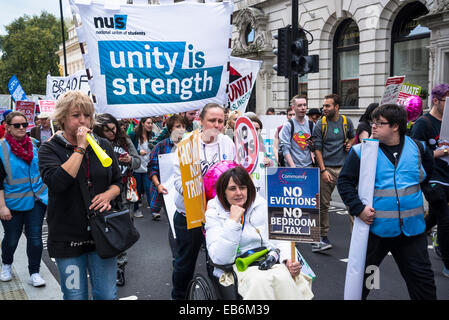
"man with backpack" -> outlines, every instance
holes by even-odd
[[[434,169],[428,184],[425,185],[423,189],[424,194],[429,204],[429,213],[426,217],[426,231],[428,231],[437,223],[437,242],[434,238],[434,244],[439,245],[435,249],[439,248],[439,252],[444,264],[442,274],[449,278],[449,208],[448,204],[449,200],[449,163],[443,160],[449,153],[449,148],[440,148],[444,142],[440,138],[440,133],[445,105],[446,97],[449,97],[449,84],[439,84],[433,88],[431,93],[432,103],[432,107],[430,112],[423,115],[416,121],[412,128],[411,136],[416,139],[425,142],[427,147],[432,150],[435,162]]]
[[[340,115],[339,111],[341,103],[341,99],[336,93],[325,96],[323,104],[323,118],[318,121],[315,126],[312,137],[315,150],[316,163],[320,170],[320,231],[321,239],[319,243],[312,245],[312,252],[317,252],[331,249],[332,245],[328,239],[329,223],[329,218],[328,211],[330,204],[332,193],[336,185],[338,177],[347,155],[355,141],[355,132],[352,121],[344,115]]]
[[[306,117],[307,107],[307,100],[305,96],[301,95],[297,95],[291,99],[291,105],[295,113],[295,117],[292,117],[283,127],[279,135],[280,141],[279,166],[292,167],[313,167],[313,162],[310,139],[313,131],[314,123]]]

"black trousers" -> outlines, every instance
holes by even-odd
[[[416,236],[408,237],[403,234],[392,238],[382,238],[370,232],[369,234],[365,270],[370,266],[379,266],[388,252],[391,252],[393,257],[399,268],[400,272],[406,283],[408,289],[409,295],[412,300],[436,300],[436,287],[427,248],[427,237],[425,232]],[[371,274],[365,272],[362,295],[362,300],[366,299],[370,291],[366,284],[366,280]]]
[[[187,222],[185,216],[176,211],[174,217],[174,224],[176,235],[176,253],[172,278],[173,287],[171,295],[173,300],[182,300],[186,298],[186,293],[188,285],[193,276],[199,251],[204,240],[204,236],[200,227],[192,229],[187,229]]]
[[[433,226],[437,225],[438,244],[442,255],[442,259],[445,267],[449,269],[449,204],[448,206],[449,198],[449,187],[435,183],[431,183],[424,188],[426,198],[429,203],[429,213],[426,217],[426,231],[430,230]]]

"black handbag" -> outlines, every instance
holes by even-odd
[[[123,210],[113,210],[104,212],[94,211],[89,209],[89,203],[92,201],[86,184],[80,183],[80,187],[87,212],[88,212],[88,221],[92,237],[94,241],[97,253],[102,258],[111,258],[116,256],[128,249],[137,242],[140,237],[139,233],[133,224],[129,213],[129,209]]]

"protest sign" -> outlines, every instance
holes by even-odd
[[[90,88],[88,82],[88,77],[85,70],[83,70],[75,73],[75,74],[65,77],[55,77],[47,74],[46,91],[46,95],[47,99],[52,100],[57,100],[60,95],[68,91],[73,91],[77,90],[85,93],[90,96]]]
[[[4,119],[3,113],[7,110],[9,110],[9,107],[5,106],[0,106],[0,121],[3,121]]]
[[[27,98],[25,93],[16,75],[13,75],[10,79],[8,83],[8,87],[10,94],[15,102],[19,101],[28,101],[28,98]]]
[[[187,229],[190,229],[200,227],[205,220],[205,197],[199,152],[199,134],[198,130],[195,130],[181,141],[177,147],[177,153],[180,166],[181,177],[183,189],[184,202],[186,211]]]
[[[52,100],[39,100],[39,105],[40,113],[44,113],[51,114],[54,112],[55,108],[56,102]]]
[[[420,86],[411,84],[409,83],[403,83],[400,90],[396,103],[400,105],[405,105],[407,99],[412,96],[419,96],[422,88]]]
[[[257,132],[251,120],[247,117],[242,116],[238,118],[235,124],[234,137],[236,149],[236,158],[237,162],[246,169],[248,173],[252,173],[256,167],[258,157],[259,149],[258,137]]]
[[[168,191],[168,193],[163,195],[165,207],[169,222],[174,238],[176,238],[176,234],[173,222],[173,218],[176,210],[174,195],[176,191],[174,186],[173,173],[173,165],[174,161],[178,161],[176,153],[172,152],[167,154],[159,154],[158,158],[159,160],[159,164],[160,182]]]
[[[266,176],[265,166],[263,162],[264,158],[264,154],[263,152],[259,152],[258,160],[254,170],[250,175],[255,186],[257,194],[265,199],[266,199],[266,180],[265,176]]]
[[[230,75],[228,95],[229,106],[231,110],[238,110],[242,113],[244,113],[250,98],[262,61],[234,57],[230,56]]]
[[[28,124],[29,124],[27,128],[27,132],[31,130],[35,125],[34,123],[35,115],[35,103],[32,101],[22,101],[18,100],[20,101],[16,101],[16,105],[15,110],[23,113],[27,119]]]
[[[311,243],[320,241],[319,216],[319,168],[267,168],[266,174],[267,180],[266,184],[267,192],[268,212],[269,234],[269,239],[288,240],[298,242],[306,242]]]
[[[199,3],[187,1],[157,5],[137,4],[132,5],[122,4],[110,9],[104,4],[76,0],[74,3],[83,23],[76,29],[79,39],[86,42],[89,52],[83,55],[88,74],[97,113],[109,113],[118,118],[137,118],[167,114],[199,109],[208,103],[226,104],[227,100],[226,88],[229,80],[229,72],[228,67],[232,34],[231,16],[233,11],[233,1]]]
[[[386,82],[385,87],[384,93],[381,99],[380,105],[387,104],[395,104],[397,101],[400,91],[402,83],[404,82],[405,76],[396,76],[392,77],[389,77]]]

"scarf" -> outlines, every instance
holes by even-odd
[[[17,156],[18,157],[22,159],[29,165],[30,165],[33,158],[33,145],[29,136],[26,135],[22,142],[16,140],[12,135],[8,133],[5,136],[6,141],[10,144],[11,152]]]

